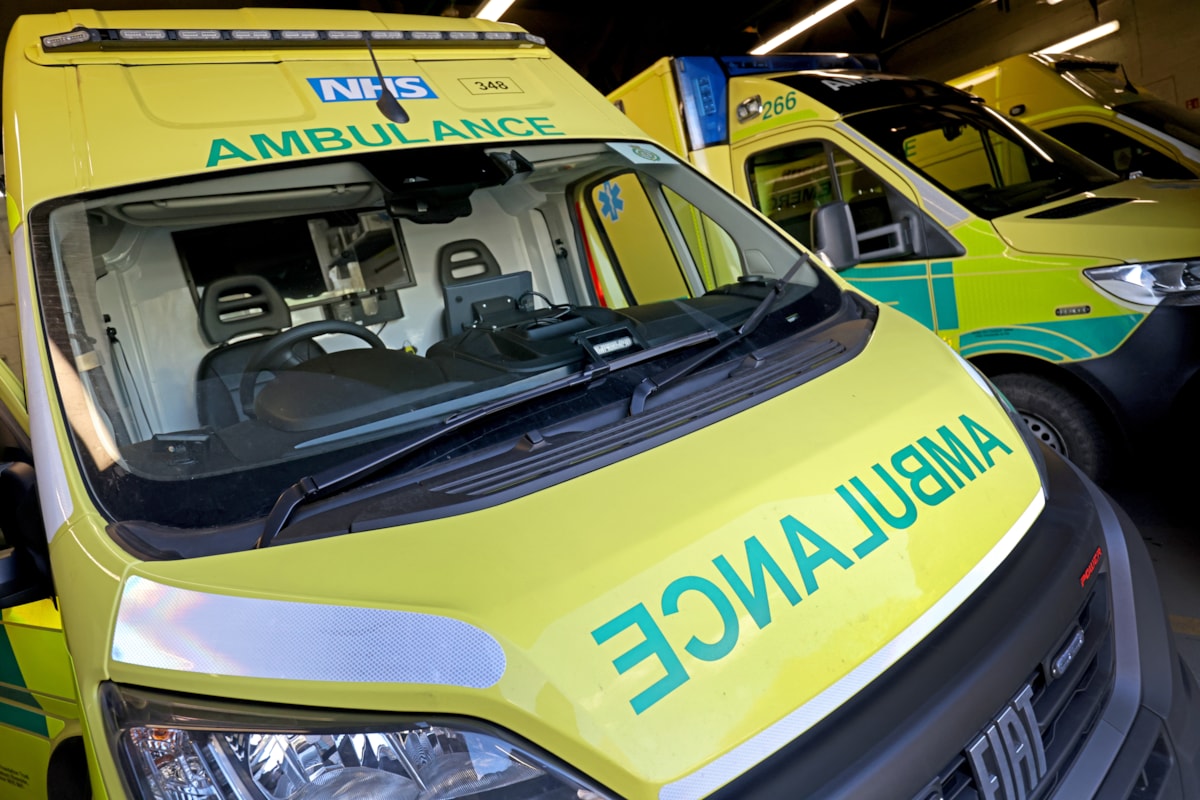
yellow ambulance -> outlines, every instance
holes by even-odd
[[[1123,177],[1142,177],[1166,179],[1190,179],[1200,177],[1200,112],[1179,107],[1132,83],[1122,64],[1071,54],[1032,53],[1014,56],[949,81],[952,85],[977,95],[993,108],[1053,137]]]
[[[821,797],[1196,797],[1200,714],[1193,675],[1175,653],[1149,560],[1134,525],[1074,466],[1034,440],[983,377],[918,323],[856,291],[765,219],[644,134],[526,30],[484,21],[330,10],[75,11],[20,17],[7,40],[3,100],[6,195],[20,321],[23,381],[0,365],[0,607],[0,798],[168,800],[563,800]]]
[[[997,383],[1038,436],[1102,483],[1120,472],[1129,457],[1156,458],[1194,427],[1190,421],[1200,385],[1200,182],[1124,180],[1059,143],[993,110],[967,93],[934,81],[881,73],[875,57],[838,54],[797,55],[663,58],[608,96],[638,125],[761,211],[803,244],[829,250],[813,236],[815,210],[833,204],[843,224],[856,230],[857,246],[839,256],[846,281],[931,328]]]

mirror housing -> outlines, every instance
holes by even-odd
[[[51,597],[54,593],[50,571],[48,545],[37,494],[34,468],[29,463],[17,462],[0,463],[0,530],[8,547],[0,548],[0,608],[7,608]]]
[[[856,229],[848,204],[843,201],[835,201],[820,206],[815,209],[811,218],[812,242],[817,253],[836,271],[841,271],[857,265],[860,260]]]

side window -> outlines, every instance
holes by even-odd
[[[859,245],[864,261],[879,260],[903,254],[897,227],[902,207],[909,216],[915,213],[901,197],[874,173],[842,149],[828,142],[810,141],[790,144],[753,155],[747,163],[749,185],[755,206],[808,248],[812,247],[811,222],[812,212],[818,207],[832,201],[846,201],[859,236]]]
[[[5,409],[0,408],[0,464],[13,461],[32,462],[28,440],[20,430]]]
[[[754,154],[747,163],[748,180],[754,205],[798,241],[811,249],[810,220],[814,209],[838,198],[834,192],[829,162],[824,143],[819,141],[809,141],[784,146]]]
[[[1187,168],[1168,156],[1118,131],[1093,123],[1077,122],[1047,128],[1045,132],[1080,153],[1110,170],[1124,176],[1138,173],[1146,177],[1166,179],[1191,179],[1195,177]]]
[[[743,272],[740,254],[732,237],[714,221],[678,194],[664,187],[663,192],[692,259],[698,270],[705,289],[712,290],[719,286],[735,282]]]
[[[5,401],[6,393],[8,385],[17,386],[15,379],[6,365],[0,364],[0,387],[0,463],[15,461],[32,463],[32,448],[29,437],[24,431]]]
[[[910,163],[953,192],[970,194],[974,190],[992,189],[1030,180],[1028,170],[1020,153],[1010,152],[1012,148],[1008,142],[992,133],[963,125],[947,125],[941,128],[930,130],[905,138],[903,142],[904,157]]]
[[[650,196],[636,174],[631,172],[614,176],[591,187],[588,193],[591,217],[597,225],[602,253],[592,252],[593,261],[599,261],[597,280],[604,282],[600,292],[615,306],[649,303],[691,295],[682,265],[668,238],[667,232]]]
[[[7,407],[0,401],[0,469],[5,468],[11,462],[18,462],[26,464],[32,464],[31,446],[28,437],[22,430]],[[5,509],[0,509],[0,551],[9,546],[7,537],[13,536],[13,531],[5,529],[13,524],[8,514],[4,513]],[[0,503],[9,506],[17,502],[17,498],[9,496],[5,488],[8,484],[0,477]],[[0,564],[0,573],[4,567]]]
[[[587,188],[588,212],[582,220],[594,286],[604,303],[614,308],[686,297],[734,282],[743,274],[741,254],[731,235],[683,196],[646,175],[626,171]]]

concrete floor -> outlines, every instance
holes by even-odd
[[[1180,652],[1196,674],[1200,677],[1200,514],[1169,496],[1180,489],[1169,489],[1161,482],[1149,477],[1137,482],[1128,482],[1119,487],[1108,487],[1108,491],[1137,524],[1155,567],[1164,601]]]

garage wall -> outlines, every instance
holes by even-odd
[[[900,48],[887,56],[886,65],[890,71],[914,74],[945,81],[1015,54],[1037,50],[1108,21],[1119,21],[1120,31],[1076,50],[1080,54],[1123,63],[1133,82],[1182,107],[1193,99],[1200,105],[1200,3],[1195,0],[1101,0],[1098,22],[1088,0],[1067,0],[1052,6],[1038,0],[1009,0],[1011,11],[1003,12],[999,3],[979,7],[925,37]]]

